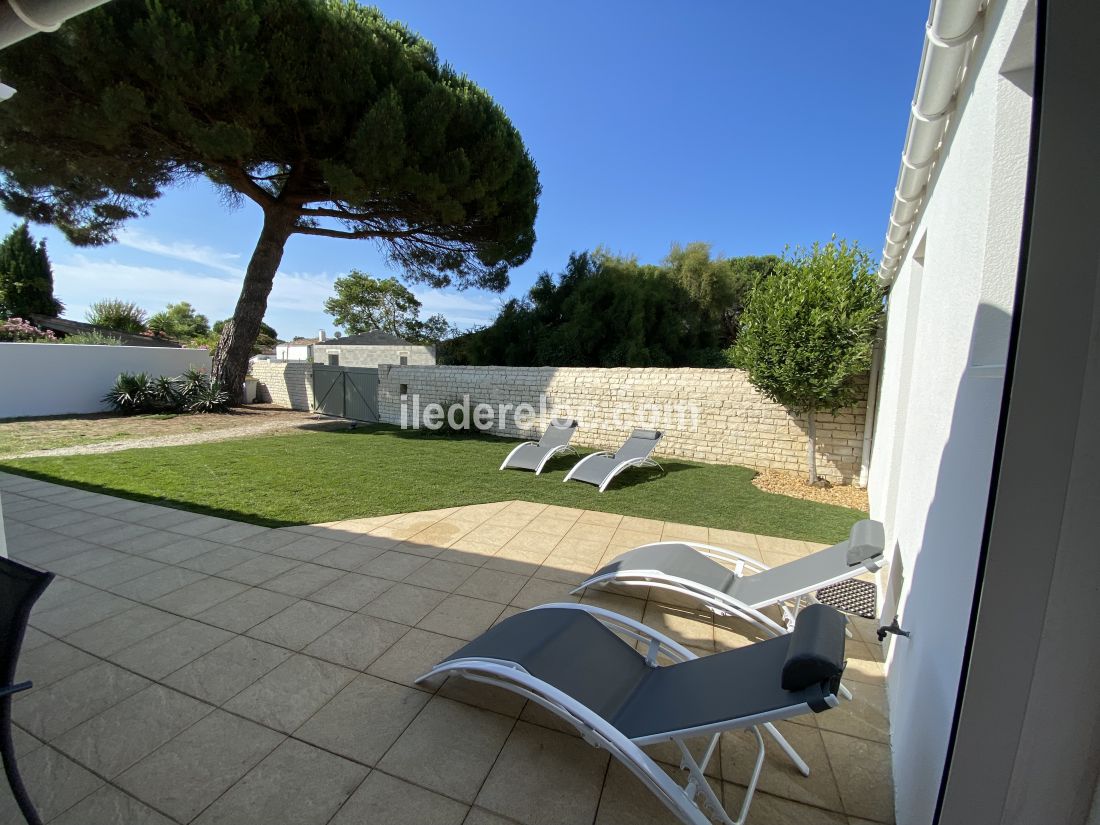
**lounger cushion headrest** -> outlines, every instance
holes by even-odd
[[[822,604],[813,604],[799,612],[794,631],[790,634],[788,651],[782,672],[782,689],[790,691],[798,691],[826,681],[838,680],[844,669],[845,626],[847,621],[838,610]]]
[[[659,431],[643,429],[635,429],[631,434],[630,438],[635,439],[642,439],[655,440],[660,439],[662,435]]]
[[[564,429],[576,429],[578,426],[578,422],[573,419],[552,419],[549,425]]]
[[[848,542],[847,560],[848,566],[855,566],[883,553],[885,545],[885,538],[884,527],[882,523],[871,519],[865,519],[857,522],[852,528]]]

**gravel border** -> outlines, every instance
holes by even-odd
[[[285,419],[238,427],[230,427],[194,433],[187,433],[164,436],[154,436],[93,444],[32,451],[4,457],[5,461],[28,458],[72,456],[119,452],[123,450],[190,445],[272,434],[279,431],[310,427],[315,429],[320,422],[330,422],[334,427],[347,426],[348,422],[304,413],[302,418]]]

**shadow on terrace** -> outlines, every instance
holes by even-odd
[[[509,693],[455,680],[421,689],[412,680],[502,618],[534,605],[571,599],[571,588],[610,557],[641,543],[678,538],[728,546],[775,565],[820,547],[811,543],[516,500],[276,529],[0,474],[0,491],[11,556],[59,574],[32,615],[18,677],[36,684],[15,701],[16,745],[24,778],[46,823],[274,823],[349,825],[364,822],[539,824],[673,822],[672,816],[624,768],[546,712]],[[893,801],[882,668],[872,622],[856,619],[847,648],[846,681],[855,698],[835,710],[778,725],[812,767],[806,779],[776,749],[770,747],[749,823],[892,823]],[[705,655],[756,641],[755,630],[635,588],[620,592],[587,592],[582,599],[643,621]],[[725,733],[707,774],[729,811],[738,810],[756,746],[749,733]],[[0,791],[0,822],[20,821],[6,787]],[[667,745],[649,751],[674,774],[678,759]]]

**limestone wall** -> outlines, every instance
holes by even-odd
[[[766,399],[750,385],[743,371],[731,369],[539,368],[385,365],[379,367],[379,411],[382,421],[401,425],[403,409],[406,422],[415,419],[414,405],[421,410],[431,402],[447,405],[468,395],[472,404],[490,404],[499,418],[499,406],[527,404],[533,408],[531,427],[519,428],[512,413],[506,414],[503,427],[493,429],[503,435],[537,437],[550,417],[560,410],[582,422],[574,441],[581,446],[615,449],[634,426],[653,426],[666,433],[657,453],[710,463],[737,464],[760,469],[804,470],[806,448],[805,417],[792,415],[785,408]],[[853,482],[859,478],[866,405],[861,402],[857,407],[817,416],[819,474],[833,481]]]
[[[283,362],[254,359],[248,372],[259,381],[257,400],[297,410],[311,410],[313,406],[312,364],[307,362]]]

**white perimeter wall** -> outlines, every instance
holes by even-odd
[[[1012,43],[1025,7],[1025,0],[994,1],[976,48],[931,193],[889,299],[886,346],[869,482],[872,517],[884,521],[892,557],[883,618],[888,623],[896,610],[911,639],[891,639],[886,664],[898,825],[928,825],[933,815],[952,722],[972,601],[1001,401],[1021,230],[1030,119],[1030,72],[1001,73],[1020,64]]]
[[[164,375],[175,376],[193,366],[209,370],[211,363],[208,350],[155,347],[29,343],[0,343],[0,418],[101,412],[108,409],[101,400],[119,374],[144,372],[154,377]]]

